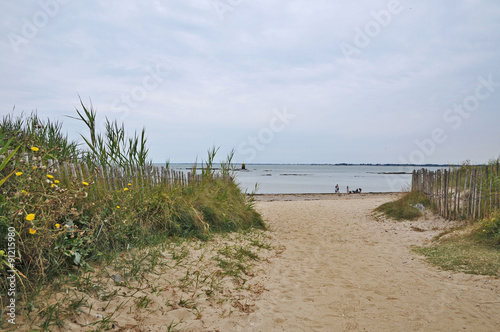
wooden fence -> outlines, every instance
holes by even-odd
[[[60,162],[56,160],[49,160],[45,163],[30,154],[24,153],[20,158],[24,164],[31,166],[46,167],[48,173],[59,179],[72,178],[83,182],[104,184],[110,190],[116,190],[125,188],[130,183],[138,187],[161,185],[182,186],[186,186],[194,181],[197,182],[202,181],[202,175],[191,171],[189,172],[178,171],[162,166],[161,167],[149,165],[142,167],[113,167],[98,165],[91,168],[85,163]],[[224,176],[217,173],[212,176],[216,178]]]
[[[452,168],[434,171],[430,171],[426,169],[414,170],[412,178],[412,191],[417,191],[423,193],[428,196],[431,202],[441,216],[450,219],[480,219],[488,216],[492,213],[499,210],[499,163],[485,166],[473,166],[457,168]]]

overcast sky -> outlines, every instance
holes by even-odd
[[[123,122],[130,133],[145,127],[149,139],[150,157],[156,162],[188,162],[205,159],[207,148],[220,146],[219,161],[232,149],[236,151],[234,160],[239,163],[460,163],[468,159],[478,164],[500,156],[500,2],[495,0],[430,1],[394,0],[181,0],[133,1],[17,0],[0,2],[0,114],[37,110],[39,117],[62,121],[64,130],[74,139],[87,132],[80,122],[64,116],[75,116],[80,96],[86,104],[92,103],[102,121],[105,117]]]

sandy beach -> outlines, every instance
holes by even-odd
[[[394,222],[373,214],[373,209],[383,203],[396,199],[400,194],[329,195],[264,195],[256,197],[256,206],[271,230],[259,234],[257,243],[270,243],[267,249],[256,249],[255,243],[238,234],[216,237],[208,243],[193,242],[176,249],[167,250],[162,254],[166,265],[125,284],[116,284],[108,277],[119,272],[107,269],[107,289],[123,295],[110,297],[100,295],[92,300],[92,310],[67,322],[65,330],[85,331],[92,327],[91,323],[110,315],[108,329],[116,331],[199,331],[223,332],[244,331],[498,331],[500,324],[500,280],[492,277],[442,271],[426,262],[424,258],[411,251],[411,245],[427,245],[435,235],[457,225],[453,222],[437,218],[428,211],[421,220],[410,222]],[[215,262],[221,254],[242,245],[253,250],[261,257],[244,276],[245,282],[233,282],[230,277],[222,275],[220,268]],[[92,282],[100,285],[101,281]]]
[[[255,303],[256,310],[248,315],[238,315],[214,322],[207,330],[214,331],[351,331],[497,331],[500,326],[500,281],[494,278],[441,271],[410,250],[410,246],[425,244],[434,236],[453,225],[453,223],[427,215],[420,221],[399,223],[376,218],[372,214],[373,209],[383,203],[397,198],[397,194],[337,195],[269,195],[258,197],[257,207],[267,221],[277,242],[284,247],[283,253],[268,265],[265,274],[255,277],[263,280],[266,290]]]

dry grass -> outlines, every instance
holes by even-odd
[[[495,245],[478,235],[483,229],[479,223],[468,227],[466,229],[462,228],[454,234],[449,232],[436,237],[437,242],[434,246],[415,248],[414,251],[427,257],[429,262],[442,268],[442,269],[473,274],[487,275],[500,277],[500,247]]]

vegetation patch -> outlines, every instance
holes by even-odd
[[[476,241],[484,243],[496,248],[500,250],[500,213],[495,213],[492,217],[484,219],[479,224],[478,228],[474,232],[474,237]]]
[[[432,246],[418,247],[412,249],[417,253],[425,256],[429,262],[445,270],[467,273],[500,277],[500,215],[496,213],[490,217],[465,227],[463,226],[446,231],[436,236]],[[399,221],[406,220],[414,220],[421,216],[422,212],[416,207],[420,204],[427,209],[432,209],[429,199],[423,194],[416,192],[408,192],[396,201],[385,203],[374,210],[388,217]],[[411,230],[424,232],[427,230],[412,225]]]
[[[106,120],[104,133],[96,132],[96,112],[81,103],[82,111],[76,111],[89,130],[88,136],[83,136],[86,148],[68,140],[61,132],[61,124],[39,119],[36,114],[3,117],[0,128],[0,221],[0,306],[3,310],[14,298],[18,316],[31,317],[38,315],[39,328],[50,329],[61,325],[66,317],[62,306],[75,308],[73,314],[90,305],[79,292],[98,295],[99,299],[113,298],[113,291],[103,291],[105,283],[85,281],[89,272],[101,271],[113,285],[128,285],[139,282],[147,273],[155,273],[163,255],[171,255],[174,263],[181,267],[188,255],[186,247],[173,245],[160,254],[157,250],[145,250],[166,243],[182,243],[184,239],[196,238],[208,242],[217,234],[265,229],[265,224],[254,208],[253,198],[246,195],[233,180],[232,154],[217,168],[212,165],[218,149],[209,150],[207,160],[192,170],[192,182],[154,182],[141,176],[143,170],[155,167],[149,159],[145,131],[128,137],[122,125]],[[126,170],[135,170],[135,176],[123,177],[122,183],[110,187],[101,172],[103,166]],[[75,285],[66,294],[80,294],[73,297],[64,296],[65,300],[40,301],[50,289],[49,285],[62,285],[68,282]],[[151,307],[152,299],[147,293],[140,298],[134,297],[135,306],[148,311]],[[54,160],[64,166],[65,172],[56,171],[53,165]],[[106,274],[101,266],[113,266],[115,272]],[[10,292],[12,283],[8,277],[16,276],[15,291]],[[105,321],[109,328],[112,324],[110,318],[100,314]],[[85,172],[76,170],[70,165],[81,165]],[[8,318],[2,310],[0,325]]]
[[[414,220],[420,217],[422,214],[421,210],[417,207],[422,206],[426,209],[430,207],[430,201],[425,195],[418,192],[408,192],[403,195],[400,199],[390,202],[385,203],[374,210],[381,213],[382,213],[386,216],[393,219],[400,221],[405,220]]]
[[[20,323],[30,328],[50,331],[59,328],[63,330],[75,330],[104,331],[112,329],[140,329],[142,320],[146,317],[156,317],[170,325],[172,331],[181,331],[185,324],[176,314],[185,309],[186,314],[196,319],[200,319],[206,315],[212,316],[216,315],[225,316],[234,311],[249,312],[263,291],[263,286],[252,280],[248,272],[259,268],[278,253],[271,246],[267,232],[260,230],[255,230],[248,232],[235,232],[228,234],[214,234],[209,241],[193,238],[172,238],[152,247],[130,249],[122,253],[109,263],[93,264],[93,271],[80,269],[75,269],[71,275],[60,275],[49,284],[41,286],[40,291],[27,302],[30,309],[21,319]],[[269,249],[261,249],[252,244],[257,239],[265,243]],[[125,321],[118,317],[135,313]],[[229,264],[221,266],[220,261],[221,257]],[[3,327],[9,327],[4,323]]]
[[[427,257],[428,261],[446,270],[475,274],[487,275],[500,277],[500,219],[497,213],[494,216],[480,221],[470,226],[466,229],[460,229],[460,234],[446,234],[446,237],[440,235],[436,237],[437,244],[431,247],[425,247],[415,248],[414,251]]]
[[[425,256],[429,262],[440,267],[445,270],[450,270],[458,272],[462,272],[472,274],[487,275],[500,277],[500,248],[492,246],[486,243],[479,241],[473,233],[468,235],[457,235],[444,239],[437,245],[430,247],[425,247],[415,248],[414,251]]]

